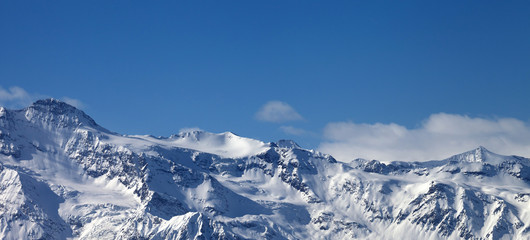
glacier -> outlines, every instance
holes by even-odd
[[[0,239],[530,239],[530,159],[518,156],[501,156],[481,147],[441,160],[384,163],[376,160],[355,159],[350,162],[339,162],[329,155],[301,147],[293,141],[264,142],[239,136],[230,132],[216,134],[198,130],[189,130],[167,137],[157,137],[146,135],[122,135],[103,128],[81,110],[55,99],[43,99],[23,109],[10,110],[0,106]]]

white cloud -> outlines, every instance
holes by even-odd
[[[61,100],[68,104],[73,106],[79,109],[81,109],[85,108],[85,104],[80,101],[81,100],[71,98],[69,97],[63,97]]]
[[[19,87],[15,86],[8,89],[4,89],[4,88],[0,86],[0,105],[10,107],[17,107],[24,106],[29,104],[33,101],[33,97],[29,94],[23,89]]]
[[[21,87],[15,86],[5,89],[0,86],[0,106],[11,108],[20,108],[28,106],[33,102],[39,99],[49,98],[49,96],[33,93],[29,93]],[[63,97],[61,100],[77,108],[84,108],[85,106],[80,100],[68,97]]]
[[[280,128],[284,133],[297,136],[305,135],[309,133],[309,132],[303,129],[298,128],[291,126],[280,126]]]
[[[422,123],[420,127],[411,129],[393,123],[387,124],[378,123],[372,124],[361,124],[350,122],[343,122],[329,123],[324,130],[325,141],[320,144],[319,150],[330,154],[342,161],[349,161],[355,158],[376,159],[384,161],[421,161],[437,159],[443,159],[455,154],[470,150],[479,146],[483,146],[494,152],[501,154],[512,155],[512,154],[530,157],[530,126],[519,120],[511,118],[488,119],[482,118],[473,118],[463,115],[440,113],[432,115]]]
[[[284,102],[278,101],[268,101],[256,114],[256,118],[259,120],[269,122],[274,122],[278,123],[292,121],[302,120],[304,118],[300,114],[295,111],[291,106]]]

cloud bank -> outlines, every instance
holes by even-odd
[[[284,102],[278,101],[269,101],[257,112],[255,116],[257,120],[268,122],[280,123],[284,122],[301,120],[304,118],[300,114],[295,111],[290,105]]]
[[[379,123],[371,124],[361,124],[350,122],[341,122],[329,123],[324,129],[324,141],[319,145],[319,150],[332,155],[339,160],[348,162],[356,158],[375,159],[383,161],[422,161],[447,158],[452,155],[483,146],[492,151],[501,154],[512,155],[512,154],[530,157],[530,126],[519,120],[511,118],[488,119],[482,118],[473,118],[463,115],[440,113],[432,115],[421,124],[418,128],[410,129],[394,123],[386,124]]]

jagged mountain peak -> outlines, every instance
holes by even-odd
[[[292,140],[287,140],[283,139],[276,142],[276,145],[281,148],[301,148],[296,142]]]
[[[82,111],[71,105],[65,102],[53,98],[44,99],[38,100],[33,103],[28,107],[27,106],[26,111],[30,110],[57,115],[61,115],[80,116],[93,120],[87,115]]]
[[[46,99],[40,99],[34,102],[31,106],[49,106],[57,108],[76,108],[71,105],[67,103],[57,99],[53,98],[48,98]]]
[[[60,115],[63,114],[80,115],[84,115],[85,117],[90,118],[90,117],[80,110],[73,106],[65,102],[52,98],[47,98],[49,99],[44,99],[38,100],[31,104],[27,109],[31,109],[37,111],[54,114]]]
[[[28,107],[24,109],[26,119],[27,119],[33,122],[39,122],[42,124],[54,124],[61,128],[70,127],[78,127],[83,125],[98,129],[98,130],[107,131],[101,127],[89,116],[81,110],[69,104],[54,98],[44,99],[38,100]]]

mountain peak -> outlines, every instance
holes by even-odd
[[[466,159],[470,162],[485,162],[488,155],[492,153],[484,147],[482,146],[480,146],[475,149],[468,152],[467,155]]]
[[[300,147],[296,142],[292,140],[287,140],[283,139],[276,142],[276,145],[281,148],[300,148]]]
[[[481,163],[487,162],[496,163],[503,160],[502,159],[506,157],[494,153],[482,146],[480,146],[472,150],[459,154],[453,156],[449,158],[451,160],[461,162],[483,162]]]
[[[181,130],[178,134],[174,134],[169,137],[172,138],[187,138],[192,137],[196,139],[201,135],[206,134],[208,133],[200,129],[184,129],[186,130]]]
[[[47,122],[54,121],[58,121],[62,127],[82,124],[87,125],[93,127],[100,128],[93,119],[82,111],[76,108],[75,107],[57,99],[49,98],[45,99],[38,100],[31,105],[25,109],[27,118],[39,119]]]
[[[34,107],[47,107],[60,109],[73,108],[75,109],[76,108],[64,102],[54,98],[48,98],[46,99],[41,99],[34,102],[31,106]]]
[[[480,146],[476,148],[475,151],[486,152],[491,152],[489,150],[482,146]]]
[[[475,156],[479,157],[480,158],[481,158],[487,154],[492,153],[489,150],[482,146],[477,147],[474,151],[475,151]]]
[[[50,113],[58,115],[69,114],[79,115],[83,116],[87,118],[91,118],[90,117],[80,110],[69,104],[54,98],[49,98],[47,99],[43,99],[35,101],[33,104],[28,107],[28,109],[37,110],[35,111]]]
[[[453,157],[450,158],[456,160],[459,162],[483,162],[486,160],[486,156],[489,151],[485,148],[481,146],[480,146],[475,149],[459,154],[453,156]]]

